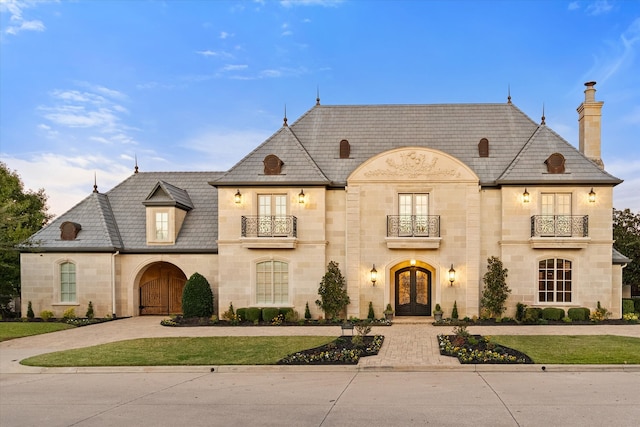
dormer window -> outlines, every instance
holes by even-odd
[[[547,168],[547,172],[551,174],[560,174],[565,172],[565,159],[563,155],[559,153],[554,153],[549,156],[545,162]]]
[[[166,244],[174,244],[178,237],[179,233],[187,214],[193,207],[190,197],[186,191],[163,181],[159,181],[154,187],[143,203],[146,207],[146,216],[147,244],[151,245]]]
[[[343,159],[348,159],[350,156],[350,143],[345,139],[344,139],[340,141],[340,158]]]
[[[280,175],[282,166],[284,163],[275,155],[271,154],[266,156],[263,162],[264,164],[264,175]]]
[[[479,157],[489,157],[489,143],[488,139],[484,138],[482,138],[478,144],[478,147]]]
[[[155,212],[155,225],[156,241],[167,241],[169,236],[169,212]]]
[[[73,222],[67,221],[62,223],[60,227],[61,233],[61,240],[70,241],[75,240],[79,232],[82,228],[80,224]]]

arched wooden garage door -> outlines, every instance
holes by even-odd
[[[155,315],[182,314],[182,309],[181,303],[183,290],[187,279],[185,275],[179,268],[172,264],[164,262],[159,262],[153,264],[144,272],[140,281],[140,315]]]

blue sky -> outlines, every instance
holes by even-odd
[[[88,195],[93,189],[94,174],[100,191],[107,191],[132,173],[136,157],[141,171],[227,170],[281,126],[285,109],[290,124],[314,105],[318,90],[322,104],[417,104],[506,102],[509,89],[514,104],[537,122],[545,111],[546,124],[576,147],[578,135],[577,108],[584,98],[584,82],[596,80],[597,100],[603,101],[602,155],[607,171],[626,181],[614,189],[614,207],[640,211],[640,1],[623,0],[547,1],[371,1],[360,0],[240,1],[122,1],[92,0],[56,1],[0,0],[0,159],[21,175],[27,189],[44,188],[49,197],[50,212],[59,215]]]

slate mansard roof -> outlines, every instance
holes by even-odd
[[[37,251],[112,252],[118,250],[124,253],[149,253],[188,252],[217,253],[217,229],[218,223],[217,190],[207,183],[221,176],[222,172],[141,172],[132,175],[117,186],[105,193],[93,193],[31,237]],[[165,201],[159,203],[164,206],[173,205],[188,211],[175,244],[171,245],[146,245],[146,211],[145,202],[151,201],[156,202],[163,196]],[[78,223],[82,228],[75,240],[61,240],[60,225],[67,221]]]
[[[316,105],[290,126],[284,126],[213,184],[223,186],[290,183],[312,185],[345,186],[348,176],[364,161],[382,152],[401,147],[427,147],[450,154],[466,164],[478,175],[481,185],[492,186],[507,184],[619,184],[620,180],[601,170],[568,142],[544,125],[537,124],[511,103],[499,104],[388,105],[336,106]],[[562,154],[566,160],[566,174],[548,174],[544,161],[555,152]],[[265,175],[261,162],[270,154],[278,156],[284,163],[281,175]],[[478,144],[483,137],[489,140],[489,157],[479,157]],[[339,142],[346,139],[351,147],[349,158],[341,159],[339,153]]]

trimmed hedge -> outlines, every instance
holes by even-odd
[[[210,286],[206,278],[200,274],[196,272],[188,279],[183,290],[182,299],[182,307],[184,318],[201,317],[210,318],[214,312],[213,305],[213,294]]]
[[[280,314],[280,312],[278,308],[267,307],[262,309],[262,317],[263,321],[268,322],[270,322]]]
[[[236,315],[239,316],[241,322],[247,320],[247,308],[239,308],[237,309],[236,310]]]
[[[634,304],[635,312],[640,313],[640,298],[634,298]]]
[[[560,320],[565,317],[565,313],[564,309],[560,308],[547,307],[542,310],[542,318],[546,320],[552,320],[556,321]]]
[[[541,308],[533,307],[528,307],[525,309],[524,320],[527,323],[534,323],[538,321],[541,317],[542,315],[542,310]]]
[[[581,307],[577,308],[569,308],[567,314],[569,318],[573,321],[582,321],[589,320],[590,318],[590,309],[588,308]]]
[[[286,308],[279,308],[279,314],[282,314],[284,319],[288,315],[286,314],[293,311],[293,308],[289,307],[284,307]]]
[[[252,307],[247,309],[246,314],[246,320],[253,323],[258,322],[261,320],[262,308]]]
[[[631,299],[623,299],[622,302],[622,314],[634,313],[635,311],[634,301]]]

